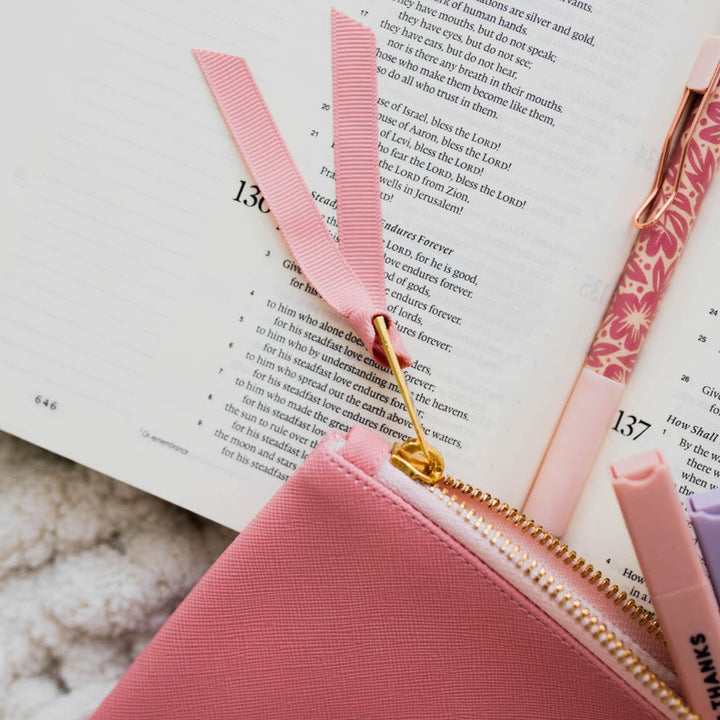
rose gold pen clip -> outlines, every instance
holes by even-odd
[[[642,229],[649,227],[659,220],[676,198],[686,162],[690,138],[694,136],[699,119],[720,79],[720,37],[712,37],[707,39],[703,45],[688,79],[682,98],[664,142],[657,171],[651,192],[635,214],[633,222],[637,228]],[[688,132],[681,144],[681,156],[671,192],[664,202],[655,207],[649,217],[646,216],[660,193],[666,174],[672,151],[685,130],[687,121],[696,107],[696,111]]]

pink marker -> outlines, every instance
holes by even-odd
[[[654,187],[634,218],[635,225],[641,229],[551,441],[523,509],[524,513],[555,535],[562,535],[566,529],[603,440],[609,428],[640,350],[688,237],[720,156],[720,94],[717,87],[720,76],[720,36],[705,41],[691,73],[683,97],[664,144]],[[678,135],[683,136],[672,151]],[[695,158],[706,158],[700,164]]]
[[[660,453],[651,451],[612,465],[613,485],[641,567],[649,593],[662,627],[668,649],[687,700],[693,709],[704,720],[720,720],[720,614],[712,587],[704,571],[679,497],[668,469]]]

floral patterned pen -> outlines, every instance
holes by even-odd
[[[720,93],[717,88],[720,75],[720,36],[705,41],[691,73],[681,102],[665,141],[654,187],[633,221],[641,229],[551,441],[523,509],[523,513],[557,536],[564,533],[619,402],[641,347],[689,234],[720,158]]]

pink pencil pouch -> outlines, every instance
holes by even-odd
[[[347,436],[330,432],[274,498],[217,561],[138,658],[94,715],[94,720],[158,718],[217,720],[235,718],[364,718],[623,719],[695,717],[677,693],[678,685],[656,623],[569,549],[508,506],[449,477],[434,487],[418,484],[389,462],[389,446],[371,431],[356,426]]]

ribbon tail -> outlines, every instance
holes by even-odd
[[[377,69],[375,37],[370,28],[333,9],[332,16],[333,107],[334,168],[336,183],[338,230],[341,251],[378,304],[385,303],[384,251],[380,192]]]

